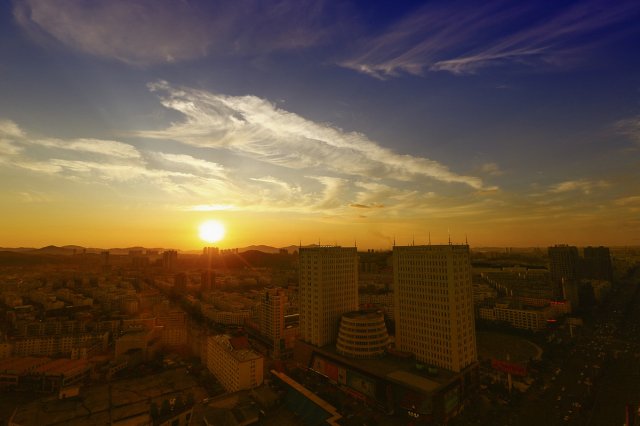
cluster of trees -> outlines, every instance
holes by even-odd
[[[160,419],[172,416],[192,407],[194,405],[195,401],[193,393],[189,392],[185,396],[179,395],[177,397],[167,398],[163,400],[160,406],[155,402],[152,402],[150,406],[150,414],[154,422]]]

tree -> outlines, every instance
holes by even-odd
[[[153,402],[152,402],[150,406],[150,414],[152,419],[155,420],[159,417],[159,411],[157,403]]]
[[[160,415],[163,416],[167,415],[170,413],[171,409],[169,401],[166,399],[165,398],[162,402],[161,408],[160,411]]]

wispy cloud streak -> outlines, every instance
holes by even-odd
[[[603,180],[597,180],[597,181],[585,179],[581,179],[579,180],[573,180],[565,181],[552,185],[549,189],[549,193],[561,193],[575,191],[579,191],[586,195],[590,194],[596,189],[601,189],[610,186],[610,184]]]
[[[211,53],[261,54],[273,51],[297,49],[317,44],[332,36],[333,22],[337,21],[336,8],[326,1],[292,1],[280,0],[266,3],[255,0],[242,0],[231,2],[216,1],[206,2],[162,0],[98,0],[89,2],[82,0],[15,0],[14,15],[19,25],[40,42],[49,43],[53,40],[80,52],[142,66],[160,63],[169,63],[199,58]]]
[[[524,63],[533,61],[556,62],[563,55],[603,41],[600,30],[610,29],[609,36],[615,35],[615,25],[625,21],[629,22],[640,13],[640,6],[634,2],[603,2],[595,0],[576,4],[543,16],[531,5],[501,2],[477,3],[458,3],[455,8],[448,4],[429,3],[377,36],[363,41],[357,48],[358,53],[343,61],[339,65],[383,79],[403,72],[420,76],[426,71],[446,71],[456,74],[472,73],[480,68],[510,62]]]
[[[151,85],[152,90],[160,93],[163,105],[184,114],[184,120],[173,124],[165,130],[140,132],[138,136],[153,138],[171,139],[201,147],[224,148],[259,161],[285,168],[334,173],[355,177],[382,178],[407,181],[427,178],[442,182],[464,184],[476,189],[483,189],[484,185],[480,178],[458,174],[438,162],[425,158],[398,154],[372,141],[362,134],[353,132],[348,133],[326,124],[317,123],[290,112],[277,108],[274,104],[254,96],[226,96],[188,88],[174,88],[163,81]]]

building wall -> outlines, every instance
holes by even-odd
[[[98,345],[98,350],[105,350],[108,342],[108,333],[83,333],[85,334],[54,336],[38,337],[19,339],[12,342],[14,346],[13,356],[29,356],[33,355],[38,356],[69,355],[74,349]]]
[[[477,361],[477,357],[469,248],[465,245],[420,246],[394,247],[393,253],[394,271],[394,299],[396,330],[396,345],[399,350],[413,353],[417,360],[453,371],[458,372]]]
[[[564,282],[577,282],[580,277],[579,271],[580,265],[580,259],[577,247],[564,245],[558,245],[548,248],[548,253],[550,265],[551,280],[555,286],[555,296],[559,298],[563,296],[563,290],[562,286]]]
[[[280,342],[284,337],[284,319],[285,307],[287,300],[287,296],[282,288],[266,288],[261,298],[260,313],[260,333],[271,341],[274,349],[274,354],[279,354],[280,348]]]
[[[358,270],[357,251],[355,247],[302,247],[299,252],[299,290],[300,332],[303,340],[317,346],[322,346],[336,342],[340,318],[342,314],[358,309]]]
[[[479,318],[484,320],[508,322],[513,328],[526,329],[537,331],[545,329],[547,324],[546,320],[552,316],[549,310],[534,310],[516,309],[496,307],[481,307],[479,310]]]
[[[11,343],[5,342],[4,343],[0,343],[0,360],[2,359],[9,358],[12,354],[13,350],[13,346]]]
[[[207,366],[209,370],[225,388],[229,392],[233,392],[247,389],[251,389],[261,385],[263,381],[263,357],[248,349],[233,349],[229,341],[229,337],[225,335],[208,336],[207,348],[208,352],[207,357]]]

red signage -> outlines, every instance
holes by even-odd
[[[526,376],[527,374],[526,367],[521,365],[502,360],[492,359],[492,367],[493,369],[514,375],[521,376]]]

